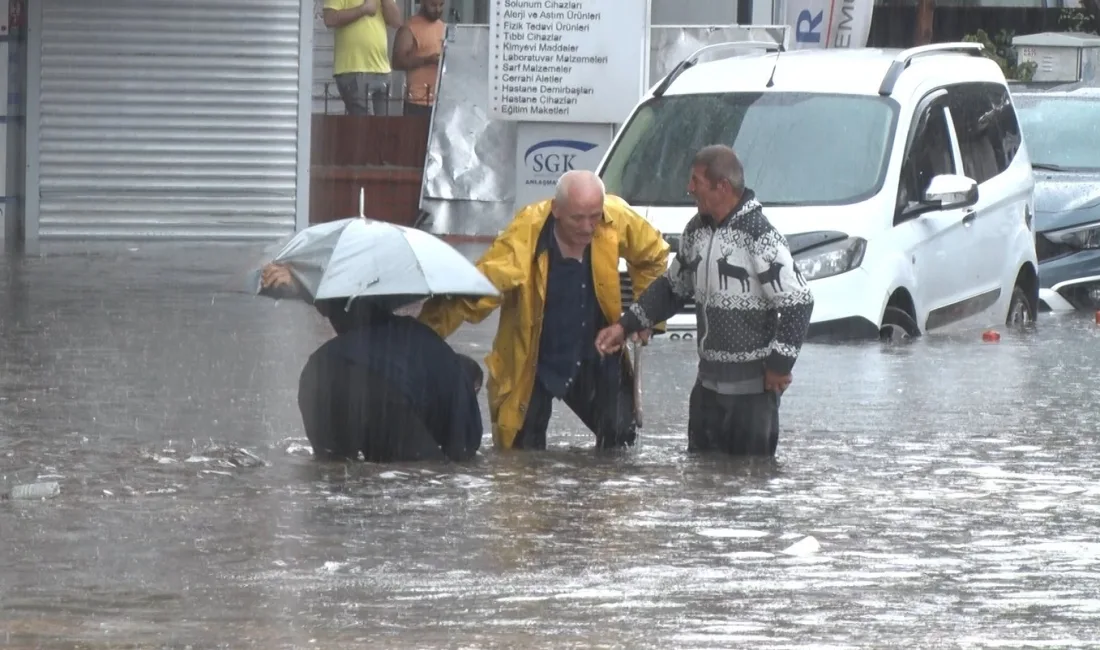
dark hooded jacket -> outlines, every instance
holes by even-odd
[[[448,458],[457,461],[468,460],[475,455],[481,444],[483,428],[475,381],[454,350],[430,328],[411,317],[397,315],[364,302],[320,301],[314,305],[331,321],[337,336],[323,344],[312,354],[304,370],[299,392],[314,392],[320,389],[310,377],[324,376],[326,367],[335,368],[349,364],[364,370],[374,388],[383,387],[387,395],[368,394],[351,396],[353,400],[372,400],[382,398],[404,405],[427,430]]]

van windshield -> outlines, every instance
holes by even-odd
[[[1100,127],[1097,122],[1100,115],[1100,102],[1094,97],[1070,97],[1038,94],[1018,95],[1013,100],[1031,161],[1034,166],[1070,171],[1100,171]]]
[[[879,96],[768,92],[677,95],[655,98],[640,107],[615,141],[602,174],[608,192],[619,196],[636,206],[689,206],[695,203],[687,192],[691,161],[698,150],[710,144],[732,145],[744,165],[746,182],[764,205],[783,206],[851,204],[872,197],[879,191],[884,179],[898,113],[896,101]]]

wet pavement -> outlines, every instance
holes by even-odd
[[[217,292],[260,251],[214,245],[187,248],[137,245],[112,252],[49,251],[46,257],[0,259],[0,489],[38,479],[61,481],[61,496],[41,502],[0,501],[0,646],[8,648],[488,648],[1093,647],[1100,613],[1100,484],[1097,437],[1100,330],[1090,317],[1044,318],[1033,333],[1006,333],[999,344],[982,344],[976,331],[928,337],[908,346],[807,346],[784,404],[779,457],[770,464],[691,458],[685,454],[684,422],[695,357],[691,342],[658,341],[646,350],[646,425],[638,448],[624,455],[594,453],[591,436],[564,407],[554,415],[549,453],[499,455],[488,443],[472,466],[334,466],[311,461],[295,404],[298,372],[311,350],[329,335],[326,324],[303,305]],[[495,319],[456,334],[455,347],[480,356],[487,349]],[[821,550],[805,557],[783,555],[782,550],[810,534]]]

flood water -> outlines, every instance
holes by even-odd
[[[645,424],[639,447],[623,455],[592,452],[593,438],[565,408],[557,408],[546,454],[499,454],[487,442],[474,465],[385,466],[320,464],[311,460],[296,406],[297,376],[308,354],[329,335],[327,324],[304,305],[218,292],[256,251],[225,247],[169,248],[141,244],[115,252],[64,252],[34,258],[0,257],[0,488],[41,479],[61,481],[61,496],[41,502],[0,501],[0,646],[11,648],[499,648],[1086,647],[1100,638],[1100,451],[1097,438],[1100,330],[1091,317],[1044,318],[1034,333],[1007,333],[999,344],[983,344],[977,332],[927,337],[909,346],[806,346],[784,403],[777,460],[749,463],[686,456],[686,400],[696,359],[692,342],[658,341],[645,350]],[[455,347],[480,357],[487,349],[496,319],[456,334]],[[809,534],[821,551],[801,558],[780,552]]]

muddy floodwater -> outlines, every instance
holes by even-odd
[[[383,466],[320,464],[311,460],[296,406],[297,375],[308,354],[329,335],[327,325],[304,305],[218,292],[257,250],[207,245],[185,249],[141,244],[95,252],[58,250],[44,257],[0,257],[0,489],[37,480],[58,480],[62,493],[44,502],[0,501],[0,646],[7,648],[495,648],[1094,647],[1100,639],[1100,366],[1100,329],[1091,317],[1042,318],[1037,330],[982,344],[978,331],[931,336],[907,346],[807,345],[783,405],[779,455],[773,463],[690,458],[685,452],[687,399],[696,360],[693,342],[658,340],[645,351],[645,425],[637,448],[625,454],[594,454],[591,436],[565,408],[557,408],[546,454],[498,454],[487,444],[473,465]],[[488,349],[496,319],[456,334],[456,348],[480,356]],[[815,554],[789,556],[781,551],[809,535],[821,546]]]

